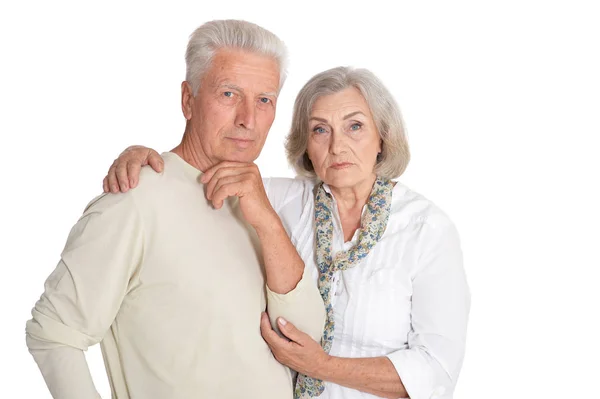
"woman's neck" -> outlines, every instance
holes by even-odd
[[[351,187],[343,187],[341,188],[330,186],[329,187],[337,203],[338,212],[341,220],[344,237],[344,241],[350,241],[355,232],[360,226],[362,210],[369,198],[377,176],[373,174],[366,179]]]

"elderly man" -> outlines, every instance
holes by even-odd
[[[304,266],[266,196],[258,170],[251,163],[258,157],[274,118],[278,94],[285,79],[285,46],[274,34],[244,21],[212,21],[198,28],[191,36],[186,54],[187,70],[186,80],[182,85],[182,109],[187,122],[181,144],[163,155],[165,165],[160,175],[143,169],[138,187],[124,194],[103,195],[90,202],[69,236],[59,263],[46,282],[44,292],[34,309],[26,328],[28,345],[54,398],[98,398],[83,352],[91,345],[101,343],[113,398],[292,398],[291,371],[277,362],[262,338],[259,327],[262,312],[267,308],[273,324],[276,319],[292,323],[318,341],[326,315],[318,289],[304,274]]]

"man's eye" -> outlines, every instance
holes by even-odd
[[[261,99],[260,97],[260,101],[265,104],[268,104],[270,101],[270,99],[266,97],[262,97]]]
[[[229,91],[227,91],[223,93],[225,97],[233,97],[233,92]]]

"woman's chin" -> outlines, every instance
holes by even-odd
[[[329,173],[323,181],[331,187],[340,188],[347,188],[355,186],[360,180],[356,174],[350,173]]]

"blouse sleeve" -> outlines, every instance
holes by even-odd
[[[412,282],[413,286],[411,320],[411,331],[408,336],[408,348],[394,352],[388,355],[403,383],[411,399],[428,399],[452,394],[462,366],[470,305],[470,293],[463,266],[463,260],[459,236],[453,223],[445,217],[432,217],[422,225],[420,233],[420,247],[416,270]]]

